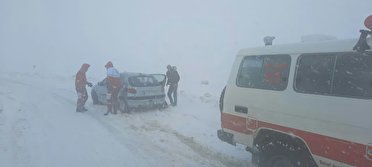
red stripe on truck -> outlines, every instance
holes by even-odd
[[[242,133],[247,134],[253,134],[253,131],[247,129],[246,126],[246,119],[242,117],[237,116],[229,114],[227,114],[223,113],[221,116],[222,127],[225,128]]]
[[[286,133],[291,135],[300,137],[306,143],[309,148],[311,153],[316,155],[344,163],[350,165],[360,167],[372,167],[372,161],[368,159],[366,155],[367,149],[367,145],[365,145],[331,137],[310,132],[297,129],[291,128],[257,120],[258,124],[257,128],[265,128],[272,129]],[[246,126],[247,119],[243,117],[238,116],[226,113],[222,113],[221,118],[222,124],[222,128],[224,128],[239,132],[245,134],[251,135],[255,132],[247,129]]]

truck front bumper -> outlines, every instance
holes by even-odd
[[[236,144],[233,140],[233,134],[226,132],[221,129],[217,131],[218,138],[222,141],[223,141],[235,146]]]

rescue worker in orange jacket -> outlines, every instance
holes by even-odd
[[[118,71],[113,66],[112,62],[110,60],[105,66],[105,67],[107,70],[107,88],[108,92],[107,97],[108,101],[107,102],[107,112],[103,115],[108,115],[109,113],[116,114],[119,107],[118,95],[121,88],[122,88],[122,84],[120,80],[120,75]]]
[[[83,64],[78,72],[77,72],[75,80],[75,88],[78,96],[76,112],[78,112],[87,111],[87,110],[84,106],[88,98],[87,90],[86,89],[86,85],[89,85],[87,86],[92,87],[92,83],[88,82],[86,78],[86,72],[87,72],[90,65],[85,63],[86,64]]]

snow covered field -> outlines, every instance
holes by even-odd
[[[250,163],[251,156],[242,145],[235,147],[221,141],[217,137],[216,130],[220,129],[220,115],[218,107],[219,95],[227,80],[235,56],[240,49],[264,45],[262,38],[271,35],[276,37],[274,45],[288,43],[299,42],[302,35],[316,34],[325,34],[342,39],[355,38],[359,36],[359,29],[363,27],[363,20],[371,13],[370,0],[364,0],[356,2],[347,0],[331,1],[316,0],[312,1],[285,0],[281,1],[241,1],[190,0],[184,1],[162,0],[153,1],[145,0],[128,1],[106,0],[73,0],[57,1],[35,0],[28,1],[16,0],[0,0],[0,167],[154,167],[200,167],[204,166],[221,167],[253,166]],[[77,98],[74,86],[74,75],[84,62],[91,65],[87,75],[89,82],[97,83],[106,76],[105,64],[110,60],[120,72],[164,73],[168,64],[176,66],[181,78],[179,85],[179,101],[177,107],[168,108],[162,111],[157,110],[133,112],[129,114],[103,116],[106,110],[105,106],[93,105],[90,96],[86,106],[90,110],[81,114],[75,112]],[[314,39],[312,35],[305,39]]]
[[[218,108],[218,100],[219,92],[208,92],[201,94],[193,94],[181,89],[179,93],[179,105],[162,111],[156,110],[133,112],[129,114],[123,114],[103,116],[107,107],[99,105],[93,105],[90,98],[86,105],[89,111],[82,113],[75,113],[76,101],[76,95],[74,89],[74,76],[53,76],[36,73],[1,73],[0,79],[0,166],[7,167],[63,167],[67,166],[100,167],[133,166],[137,167],[158,166],[196,167],[203,166],[227,166],[231,167],[238,166],[250,166],[250,154],[244,150],[243,146],[232,146],[219,140],[216,135],[216,131],[220,126],[220,116]]]

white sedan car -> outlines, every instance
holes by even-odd
[[[123,87],[119,93],[119,109],[123,112],[127,112],[133,109],[139,109],[166,108],[167,104],[165,100],[165,94],[164,89],[166,76],[163,74],[153,74],[133,73],[126,72],[120,73],[120,77]],[[107,83],[106,78],[93,86],[91,93],[93,104],[107,104]]]

